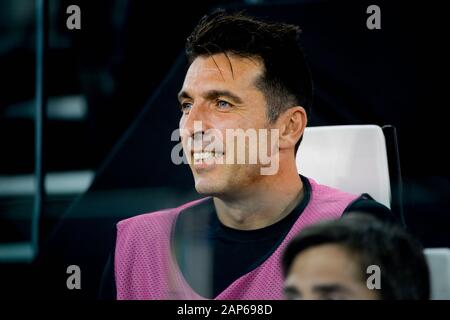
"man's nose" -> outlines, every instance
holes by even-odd
[[[180,128],[184,130],[186,135],[193,138],[196,136],[200,135],[207,130],[209,125],[208,118],[208,114],[206,111],[205,104],[198,104],[194,104],[189,111],[189,113],[184,115],[184,120],[183,118],[180,124]]]

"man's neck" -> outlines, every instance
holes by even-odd
[[[247,193],[247,196],[237,198],[229,199],[214,197],[214,203],[219,220],[226,226],[231,228],[243,230],[253,230],[263,228],[273,224],[279,221],[285,217],[300,203],[304,196],[304,186],[297,172],[281,176],[274,176]]]

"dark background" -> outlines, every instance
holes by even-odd
[[[193,182],[188,166],[173,166],[169,154],[175,143],[170,141],[170,135],[178,125],[179,113],[176,96],[183,80],[186,64],[183,54],[184,41],[201,16],[215,6],[236,10],[245,8],[248,13],[266,18],[299,24],[303,31],[300,40],[311,68],[315,86],[315,100],[309,122],[311,126],[341,124],[391,124],[397,128],[404,192],[404,209],[407,228],[427,247],[450,247],[450,190],[447,125],[449,57],[447,48],[448,36],[444,6],[440,0],[412,3],[408,1],[296,1],[286,2],[266,1],[256,4],[234,3],[227,1],[151,1],[141,0],[67,1],[49,0],[47,74],[46,87],[49,100],[76,96],[82,100],[87,112],[79,119],[48,118],[46,125],[44,164],[48,173],[87,170],[96,174],[88,190],[65,194],[47,194],[40,226],[41,250],[33,263],[0,262],[1,296],[22,298],[95,298],[103,266],[114,241],[114,225],[120,219],[165,207],[172,207],[199,196],[192,190]],[[0,181],[25,174],[32,175],[34,168],[34,116],[16,113],[35,100],[35,6],[32,0],[0,0]],[[29,240],[33,194],[0,195],[0,244]],[[82,290],[69,291],[66,287],[66,267],[72,264],[79,265],[82,271]],[[66,7],[75,3],[81,7],[81,30],[67,30]],[[368,30],[366,9],[371,3],[381,7],[381,30]]]

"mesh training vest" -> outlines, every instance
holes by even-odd
[[[121,221],[117,224],[117,236],[115,254],[115,275],[117,294],[117,299],[206,299],[194,291],[185,280],[172,253],[171,239],[173,228],[178,215],[181,211],[206,199],[206,198],[190,202],[179,207],[141,215]],[[347,206],[358,197],[333,188],[318,184],[314,180],[309,179],[311,186],[311,199],[280,245],[263,263],[253,270],[240,277],[218,295],[214,299],[250,300],[283,299],[283,280],[281,264],[281,256],[288,242],[305,227],[323,220],[339,218]]]

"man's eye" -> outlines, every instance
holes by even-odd
[[[182,112],[188,112],[192,107],[192,103],[182,103],[180,107]]]
[[[231,107],[231,104],[227,102],[222,100],[218,100],[217,103],[218,107],[221,108],[227,108]]]

